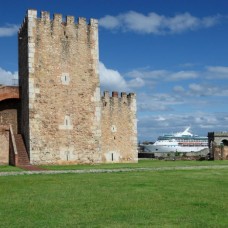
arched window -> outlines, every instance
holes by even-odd
[[[221,145],[228,146],[228,140],[227,139],[223,139],[221,142]]]

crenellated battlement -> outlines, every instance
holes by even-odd
[[[88,24],[86,18],[82,17],[78,17],[77,22],[75,22],[75,17],[73,16],[66,16],[64,21],[62,14],[53,14],[53,18],[50,17],[50,13],[46,11],[41,11],[40,13],[40,17],[37,17],[37,10],[31,9],[30,8],[27,12],[27,14],[21,26],[21,29],[28,20],[29,19],[35,19],[42,22],[49,23],[61,24],[63,26],[67,26],[71,25],[82,26],[97,27],[98,25],[98,20],[96,19],[90,18]]]
[[[116,91],[112,91],[112,96],[110,96],[109,91],[104,91],[104,95],[101,97],[105,99],[111,98],[110,99],[114,98],[118,98],[123,99],[121,100],[127,99],[131,99],[129,100],[134,99],[136,99],[136,95],[135,93],[131,93],[127,94],[126,92],[121,92],[120,97],[119,97],[119,93]]]
[[[137,130],[136,107],[136,95],[132,93],[104,92],[102,99],[100,93],[99,58],[98,20],[94,19],[87,20],[83,17],[66,16],[64,19],[61,13],[52,15],[46,11],[38,12],[30,8],[27,12],[18,35],[19,55],[19,78],[21,99],[20,118],[20,131],[24,138],[29,155],[31,164],[67,164],[113,162],[137,162]]]
[[[104,108],[108,108],[108,107],[112,109],[114,106],[123,107],[127,107],[132,108],[136,102],[136,95],[135,93],[131,93],[127,94],[126,92],[122,92],[119,97],[119,95],[118,92],[114,91],[113,90],[112,95],[111,97],[108,91],[105,91],[104,94],[101,99],[102,99],[102,103]]]

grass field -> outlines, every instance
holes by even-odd
[[[41,166],[44,168],[50,170],[72,170],[77,169],[75,170],[88,169],[108,169],[129,168],[143,168],[164,167],[173,167],[188,166],[186,167],[193,166],[206,166],[223,165],[227,165],[228,167],[228,160],[207,161],[173,161],[157,160],[153,160],[147,159],[149,160],[141,160],[137,163],[113,164],[105,164],[85,165],[64,165],[66,166],[60,165],[62,166],[56,165],[49,165]]]
[[[1,227],[227,227],[228,221],[228,169],[206,169],[202,170],[182,170],[143,172],[115,173],[83,174],[30,175],[16,176],[8,176],[0,177],[0,221]],[[164,162],[144,161],[139,163],[143,167],[156,164],[159,167],[165,167]],[[178,162],[170,163],[182,166],[186,163]],[[217,162],[217,164],[228,164],[225,162]],[[199,164],[209,164],[207,162]]]
[[[130,168],[141,168],[172,167],[181,167],[202,166],[208,166],[223,165],[228,166],[228,160],[207,161],[173,161],[157,160],[153,160],[147,159],[149,160],[141,160],[140,159],[138,163],[130,163],[124,164],[120,163],[114,164],[104,164],[84,165],[46,165],[40,166],[43,168],[49,170],[79,170],[98,169],[109,169]],[[12,166],[0,166],[0,172],[19,171],[23,171],[22,169]]]
[[[0,172],[10,172],[17,171],[21,171],[23,170],[19,168],[14,166],[0,165]]]

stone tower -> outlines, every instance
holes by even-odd
[[[136,97],[134,93],[127,94],[122,92],[120,98],[117,92],[112,92],[112,96],[110,97],[108,92],[104,92],[104,96],[102,98],[102,123],[101,127],[102,133],[102,142],[103,160],[109,162],[134,162],[138,161],[137,140],[137,130],[136,107]]]
[[[117,123],[113,115],[114,112],[101,111],[108,108],[103,105],[100,95],[100,86],[98,68],[99,55],[98,52],[98,21],[91,18],[88,25],[85,18],[79,18],[76,24],[73,16],[67,16],[65,22],[60,14],[55,14],[52,20],[48,12],[41,12],[41,18],[37,17],[37,10],[28,10],[27,14],[21,27],[18,34],[19,50],[19,79],[21,103],[20,123],[19,131],[23,136],[28,153],[32,164],[60,164],[83,163],[97,163],[109,161],[116,161],[121,162],[128,161],[133,162],[137,161],[136,118],[136,110],[132,109],[135,97],[128,98],[124,95],[126,102],[126,107],[124,122],[127,129],[132,129],[128,133],[132,147],[129,152],[122,156],[122,144],[118,147],[117,139],[114,144],[105,140],[113,140],[114,136],[109,139],[106,137],[102,137],[102,130],[113,132],[113,121]],[[107,105],[112,108],[120,109],[115,100],[119,98],[113,98],[113,106],[107,100]],[[112,116],[103,119],[107,122],[101,122],[104,115]],[[103,99],[108,100],[107,95]]]

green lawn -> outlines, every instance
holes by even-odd
[[[0,172],[4,172],[19,171],[23,171],[23,170],[17,167],[13,166],[0,165]]]
[[[144,168],[171,167],[181,167],[202,166],[212,166],[217,165],[228,166],[228,160],[207,161],[173,161],[157,160],[153,160],[149,159],[147,160],[141,160],[140,159],[138,163],[128,163],[112,164],[108,164],[80,165],[47,165],[39,166],[47,170],[78,170],[99,169],[110,169],[129,168]],[[21,169],[13,166],[0,166],[0,172],[17,171],[25,171]]]
[[[105,164],[85,165],[49,165],[41,166],[44,168],[50,170],[64,170],[93,169],[109,169],[128,168],[143,168],[164,167],[170,167],[191,166],[209,166],[220,165],[224,165],[228,166],[228,160],[207,161],[173,161],[157,160],[153,160],[147,159],[149,160],[141,160],[140,159],[138,163],[112,164]]]
[[[1,227],[117,227],[227,227],[228,221],[228,169],[223,169],[213,170],[207,169],[205,170],[166,171],[115,173],[83,174],[34,175],[12,176],[0,177],[0,221]]]

